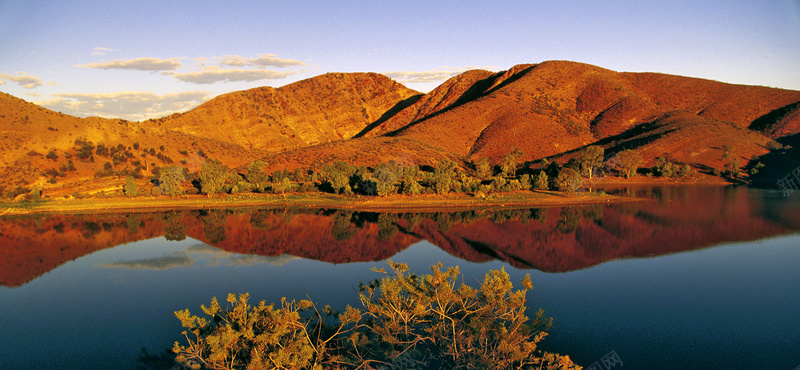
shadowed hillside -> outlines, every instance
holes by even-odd
[[[722,168],[722,147],[730,146],[744,165],[754,157],[767,154],[766,146],[772,138],[796,132],[800,119],[796,113],[800,92],[763,87],[735,85],[701,79],[652,73],[620,73],[581,63],[555,61],[532,65],[521,65],[503,72],[470,71],[449,80],[402,111],[362,134],[357,144],[343,143],[303,150],[302,157],[313,158],[337,151],[338,146],[347,147],[347,159],[363,156],[352,151],[372,152],[379,145],[380,136],[396,138],[393,157],[377,157],[374,162],[391,159],[419,156],[415,148],[403,149],[404,142],[431,148],[431,155],[426,162],[434,162],[446,157],[457,160],[473,160],[481,157],[498,158],[516,148],[524,151],[526,160],[555,156],[593,144],[604,145],[610,154],[623,149],[640,149],[647,165],[651,165],[655,157],[664,156],[673,161],[690,164],[701,169]],[[268,158],[268,162],[287,163],[301,152],[281,154]],[[310,166],[313,162],[300,160],[295,162]]]

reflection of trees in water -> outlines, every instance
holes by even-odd
[[[410,233],[415,232],[416,226],[424,219],[422,214],[416,213],[406,213],[401,216],[401,219],[405,221],[406,225],[403,232]]]
[[[444,233],[448,232],[452,226],[453,221],[449,213],[434,213],[434,219],[437,225],[439,232]]]
[[[415,234],[417,226],[426,219],[436,224],[439,233],[448,233],[455,224],[468,224],[480,220],[488,220],[499,225],[509,221],[527,222],[533,220],[538,220],[543,223],[547,220],[547,214],[546,209],[505,209],[503,210],[489,210],[454,212],[404,213],[381,213],[326,210],[318,212],[318,216],[332,217],[332,223],[331,232],[335,239],[341,241],[349,239],[361,229],[367,228],[371,224],[376,224],[378,231],[378,237],[382,240],[388,240],[399,232],[407,234]],[[602,218],[602,209],[589,212],[593,215],[597,214]]]
[[[273,224],[272,220],[273,210],[260,209],[250,213],[250,225],[255,228],[261,230],[267,230],[271,229]]]
[[[332,217],[332,225],[331,232],[333,236],[337,241],[341,241],[348,240],[354,236],[357,232],[357,227],[351,223],[352,212],[340,211],[335,213]]]
[[[131,214],[126,216],[126,226],[128,227],[129,233],[133,235],[134,234],[138,233],[139,228],[142,224],[137,214]]]
[[[92,239],[98,234],[102,231],[102,227],[96,222],[83,222],[82,227],[82,235],[84,239]]]
[[[557,230],[560,232],[565,234],[574,232],[579,224],[583,216],[582,212],[579,208],[575,207],[565,207],[561,210],[557,226]]]
[[[392,215],[384,213],[378,216],[377,224],[379,229],[378,236],[379,240],[388,240],[398,232],[399,230],[395,222],[397,215]]]
[[[182,212],[175,211],[171,211],[164,214],[163,225],[163,230],[165,239],[172,241],[183,241],[186,237],[186,227],[183,222],[184,216]]]
[[[198,217],[203,221],[203,229],[206,240],[210,243],[213,244],[219,243],[223,241],[227,238],[225,227],[226,210],[204,210],[199,212]]]
[[[602,223],[603,215],[603,205],[599,204],[591,205],[581,207],[582,211],[584,217],[597,223]]]
[[[526,222],[530,220],[543,220],[545,212],[540,209],[508,209],[493,211],[486,217],[495,224],[501,224],[510,221],[517,221]],[[484,218],[483,216],[478,218]]]

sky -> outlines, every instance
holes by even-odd
[[[38,1],[0,0],[0,91],[66,114],[140,120],[186,111],[218,95],[261,86],[278,87],[329,72],[380,72],[415,90],[427,92],[453,76],[470,69],[505,70],[519,64],[556,60],[583,62],[618,71],[667,73],[735,83],[800,90],[800,0],[653,1],[412,1],[367,0],[357,1],[164,1]]]

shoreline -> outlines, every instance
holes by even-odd
[[[26,203],[0,203],[0,217],[40,214],[75,213],[134,213],[176,210],[261,207],[270,208],[325,208],[391,212],[459,210],[470,209],[538,207],[568,206],[649,201],[647,199],[610,195],[588,195],[582,192],[572,196],[553,191],[517,191],[504,193],[490,194],[484,199],[465,194],[429,195],[394,195],[385,197],[351,196],[317,193],[294,193],[285,195],[261,194],[183,195],[173,197],[155,197],[71,199],[57,199]]]

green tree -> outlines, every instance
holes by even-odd
[[[346,193],[348,188],[351,188],[350,183],[351,177],[355,174],[358,169],[355,167],[344,161],[337,161],[332,164],[323,165],[322,172],[322,178],[329,183],[334,192],[339,193]]]
[[[376,166],[373,172],[372,179],[375,183],[376,187],[376,192],[378,196],[385,196],[396,192],[395,185],[397,182],[399,177],[403,172],[402,168],[397,166],[396,164],[388,163],[381,163]]]
[[[501,171],[507,176],[516,176],[516,172],[518,161],[520,158],[524,156],[524,152],[519,149],[514,147],[511,153],[504,155],[501,159]]]
[[[159,174],[159,187],[164,195],[171,196],[175,196],[183,193],[183,189],[181,188],[181,184],[185,179],[182,167],[176,166],[168,166],[160,169]]]
[[[535,176],[533,187],[537,190],[548,190],[549,188],[549,179],[547,174],[546,171],[542,170]]]
[[[245,177],[247,181],[254,185],[259,192],[264,190],[267,185],[269,181],[269,177],[264,171],[267,165],[267,163],[261,160],[257,160],[248,164],[245,174]]]
[[[421,185],[415,180],[404,180],[403,183],[403,191],[402,189],[403,194],[412,195],[416,195],[421,193],[423,189]]]
[[[214,194],[229,191],[232,184],[228,184],[232,179],[230,168],[214,158],[205,162],[202,166],[199,172],[200,192],[207,194]]]
[[[123,192],[126,196],[131,197],[138,195],[138,187],[133,176],[127,176],[125,185],[123,187]]]
[[[733,158],[730,158],[729,162],[725,164],[725,174],[729,177],[733,179],[737,179],[740,169],[740,165],[739,158],[735,156],[731,157]]]
[[[614,158],[618,161],[621,173],[627,178],[630,178],[635,176],[639,165],[642,163],[643,159],[640,154],[636,151],[628,149],[629,150],[624,150],[618,153]]]
[[[476,174],[479,179],[484,180],[490,178],[493,174],[492,168],[489,159],[485,157],[481,157],[475,164],[476,168]]]
[[[559,190],[569,193],[574,193],[582,184],[582,180],[580,174],[576,171],[570,168],[562,168],[556,180],[556,185]]]
[[[581,171],[588,174],[588,178],[592,179],[594,170],[598,167],[603,163],[604,153],[604,149],[601,147],[596,145],[586,146],[581,152],[579,163]]]
[[[434,187],[437,194],[445,194],[451,190],[452,177],[453,177],[456,164],[448,159],[443,159],[436,167],[434,173]]]

